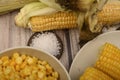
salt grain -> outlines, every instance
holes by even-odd
[[[55,34],[51,32],[45,32],[43,33],[41,35],[41,33],[36,36],[35,35],[33,40],[32,38],[32,44],[31,42],[30,46],[40,49],[53,55],[56,56],[61,53],[60,52],[59,49],[60,51],[61,47],[60,44]]]

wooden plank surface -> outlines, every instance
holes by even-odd
[[[26,46],[28,41],[30,37],[33,33],[32,31],[31,33],[31,30],[18,27],[14,24],[14,18],[17,13],[17,11],[13,11],[15,12],[10,13],[0,16],[0,45],[1,43],[0,47],[0,51],[4,50],[8,48],[16,47],[21,46]],[[57,34],[61,39],[63,43],[64,51],[64,52],[60,60],[63,65],[64,65],[67,70],[69,70],[71,64],[73,59],[77,53],[79,49],[79,33],[77,29],[73,29],[71,30],[57,30],[55,31]]]

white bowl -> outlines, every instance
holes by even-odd
[[[48,62],[53,68],[53,69],[59,73],[60,79],[58,80],[71,80],[68,73],[64,67],[60,62],[60,61],[56,59],[56,58],[51,55],[40,50],[28,47],[19,47],[15,48],[12,48],[5,50],[1,52],[0,53],[0,57],[5,55],[10,56],[15,52],[17,52],[21,54],[26,54],[30,56],[34,56],[42,60],[44,60]]]
[[[107,32],[105,33],[100,35],[94,39],[90,41],[81,48],[74,59],[70,69],[69,74],[71,78],[71,80],[79,80],[80,76],[83,74],[87,67],[89,67],[93,66],[96,62],[98,58],[100,49],[101,47],[102,46],[107,42],[112,44],[118,47],[119,49],[120,47],[120,31],[109,31],[111,32]]]

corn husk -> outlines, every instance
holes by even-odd
[[[22,8],[18,14],[16,15],[15,19],[15,23],[16,25],[21,27],[28,28],[28,24],[29,20],[32,16],[43,15],[47,15],[58,12],[59,11],[55,9],[48,6],[43,3],[39,2],[34,2],[29,4],[28,4]]]
[[[29,3],[39,1],[37,0],[0,0],[0,15],[7,13],[16,9],[18,9]]]

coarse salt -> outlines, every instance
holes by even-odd
[[[56,56],[61,53],[60,52],[59,49],[60,51],[61,47],[60,44],[56,36],[53,32],[43,32],[45,33],[41,33],[36,36],[34,36],[33,40],[32,38],[32,43],[29,45],[31,46],[42,50],[55,56]]]

